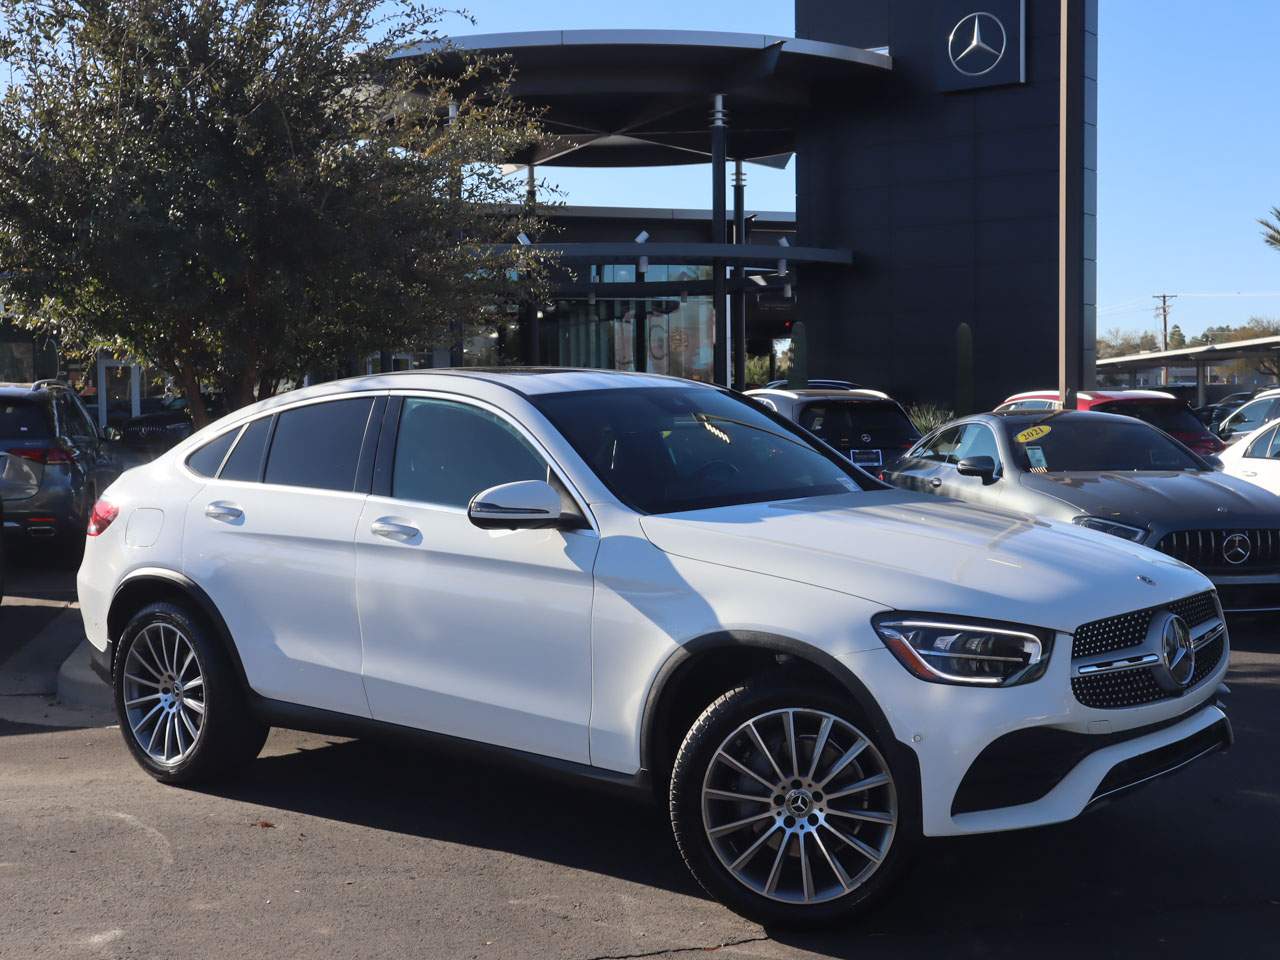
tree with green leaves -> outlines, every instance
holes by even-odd
[[[199,387],[214,384],[233,408],[271,394],[280,382],[316,370],[349,369],[353,359],[380,349],[409,349],[453,341],[505,320],[505,305],[538,294],[548,266],[538,253],[505,243],[540,226],[522,203],[523,185],[503,176],[500,164],[542,138],[537,118],[509,95],[510,69],[503,61],[449,52],[423,58],[390,57],[410,40],[438,41],[439,11],[408,0],[0,0],[0,57],[10,69],[10,84],[0,102],[0,276],[6,305],[28,325],[56,332],[65,343],[122,354],[173,372],[190,398],[197,424],[206,420]]]
[[[1178,324],[1175,324],[1170,327],[1168,337],[1168,349],[1180,349],[1188,345],[1185,335]]]

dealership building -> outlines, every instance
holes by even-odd
[[[541,109],[553,138],[535,152],[511,160],[527,170],[530,189],[557,166],[618,168],[617,208],[547,207],[554,235],[520,239],[557,251],[562,268],[551,300],[525,308],[504,340],[506,356],[523,362],[654,371],[742,386],[745,355],[770,355],[773,341],[792,336],[807,376],[851,379],[910,400],[986,408],[1016,390],[1058,385],[1088,386],[1093,376],[1095,336],[1097,0],[795,0],[796,37],[664,30],[546,31],[451,38],[459,49],[509,55],[516,66],[515,94]],[[711,165],[705,210],[627,208],[627,168],[673,164]],[[753,164],[795,168],[795,211],[756,211],[744,182]],[[420,46],[401,53],[416,57],[434,49]]]

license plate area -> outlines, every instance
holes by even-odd
[[[882,466],[882,452],[878,449],[870,449],[866,450],[850,450],[850,458],[853,463],[862,466]]]

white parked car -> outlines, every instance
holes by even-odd
[[[920,838],[1023,828],[1069,820],[1097,802],[1227,746],[1232,732],[1217,697],[1228,660],[1227,632],[1211,583],[1186,565],[1112,536],[887,488],[776,414],[727,390],[662,377],[601,372],[460,370],[375,376],[306,388],[236,412],[117,481],[95,508],[77,587],[99,670],[111,676],[125,743],[150,775],[173,784],[212,778],[258,754],[270,725],[334,732],[414,731],[472,758],[481,749],[657,794],[669,805],[676,839],[692,872],[713,896],[759,921],[817,925],[847,917],[890,885]]]
[[[1280,421],[1273,420],[1234,441],[1228,448],[1218,455],[1223,465],[1223,471],[1228,475],[1240,478],[1262,487],[1272,493],[1280,495]]]

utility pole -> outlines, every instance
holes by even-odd
[[[1161,349],[1166,352],[1169,348],[1168,332],[1169,328],[1170,300],[1178,298],[1173,294],[1164,293],[1152,296],[1161,302],[1159,309],[1162,320],[1162,342]],[[1168,386],[1169,368],[1166,364],[1162,369],[1162,386]]]

